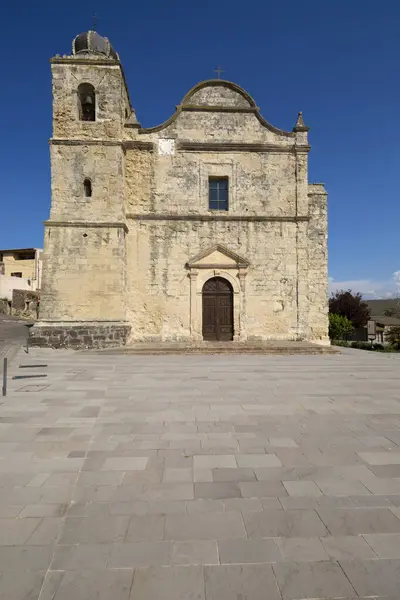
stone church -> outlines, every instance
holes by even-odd
[[[152,128],[142,127],[132,106],[120,59],[108,40],[91,30],[73,39],[72,54],[52,57],[53,133],[50,141],[52,202],[49,220],[45,222],[44,262],[40,317],[32,332],[34,344],[70,347],[119,345],[137,342],[168,342],[304,340],[327,345],[327,194],[322,184],[308,184],[308,129],[300,112],[292,132],[282,131],[265,120],[251,95],[233,82],[217,79],[202,81],[189,90],[168,120]]]

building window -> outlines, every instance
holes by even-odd
[[[209,210],[228,210],[228,177],[209,177]]]
[[[80,121],[96,121],[96,101],[95,90],[92,85],[87,83],[79,84],[78,91],[79,115]]]
[[[11,275],[13,277],[23,278],[22,277],[22,272],[12,272]]]
[[[87,198],[92,196],[92,184],[90,179],[86,178],[84,181],[84,194]]]

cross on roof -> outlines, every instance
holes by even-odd
[[[94,13],[93,16],[93,30],[96,31],[97,31],[97,13]]]
[[[215,72],[218,74],[218,79],[222,79],[221,78],[220,76],[222,72],[226,72],[223,70],[222,70],[220,65],[218,65],[218,68],[212,71]]]

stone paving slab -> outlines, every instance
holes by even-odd
[[[290,600],[375,598],[381,600],[398,600],[400,575],[400,375],[398,358],[358,352],[324,356],[144,356],[31,349],[28,357],[22,350],[10,366],[9,394],[0,404],[0,597],[9,600],[169,600]],[[12,380],[20,364],[48,364],[46,381]]]
[[[28,336],[27,320],[25,321],[4,315],[0,315],[0,375],[3,371],[3,359],[7,357],[9,365],[23,344],[26,344],[26,340]]]

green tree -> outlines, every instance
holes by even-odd
[[[400,326],[396,325],[398,326],[392,326],[385,334],[385,339],[393,346],[398,350],[400,350]]]
[[[329,313],[329,335],[330,339],[335,340],[342,340],[347,338],[351,333],[353,329],[353,326],[351,322],[347,317],[332,313]]]
[[[329,299],[329,312],[346,317],[352,322],[353,327],[358,328],[366,325],[370,316],[370,310],[367,303],[362,299],[362,295],[359,293],[353,294],[351,290],[343,291],[345,290],[340,290],[331,295]]]

